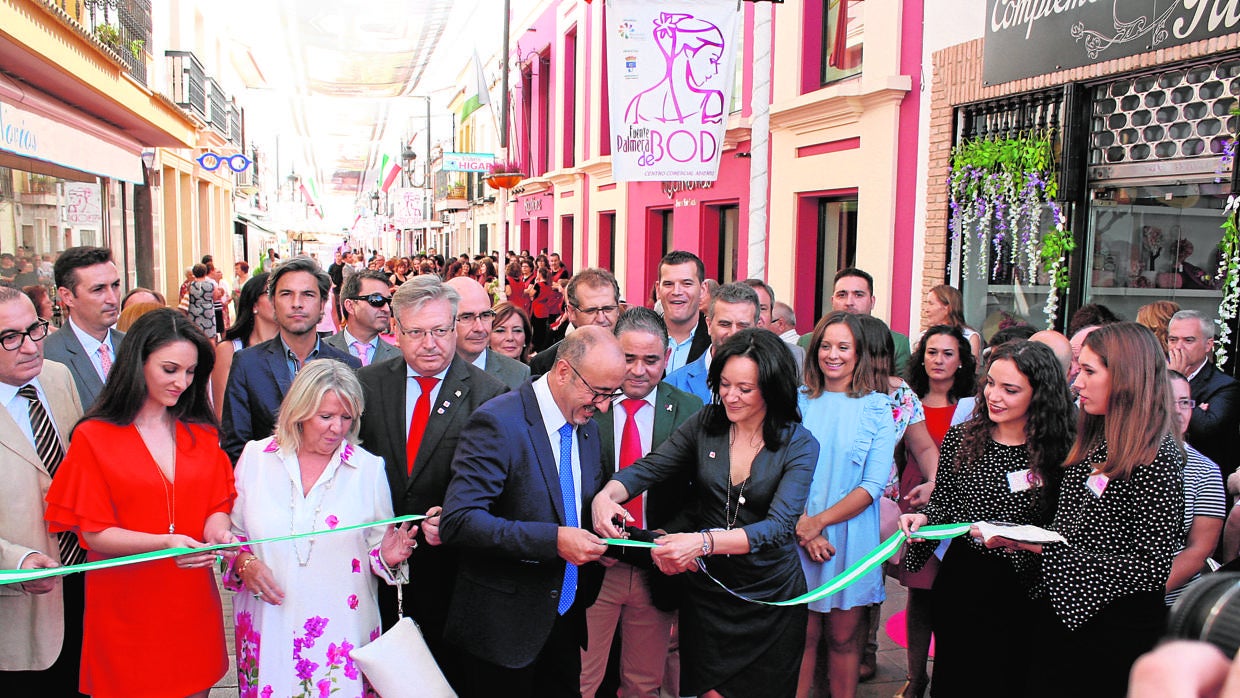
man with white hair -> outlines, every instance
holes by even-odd
[[[1211,360],[1214,347],[1214,323],[1200,312],[1193,310],[1181,310],[1173,315],[1168,327],[1169,368],[1188,377],[1192,396],[1195,404],[1185,439],[1203,454],[1219,465],[1224,478],[1236,469],[1237,461],[1234,446],[1240,421],[1240,383],[1217,369]]]
[[[38,569],[86,561],[75,534],[51,535],[44,519],[44,497],[67,449],[70,432],[84,411],[70,370],[62,364],[44,360],[43,348],[49,324],[38,317],[30,300],[16,288],[0,287],[0,477],[4,482],[4,505],[0,507],[0,569]],[[37,691],[45,695],[77,696],[84,606],[84,575],[78,574],[2,587],[0,609],[4,630],[0,635],[0,685],[16,694],[31,695]]]

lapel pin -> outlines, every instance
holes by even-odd
[[[669,403],[665,406],[665,410],[668,412],[672,412],[673,410],[673,405]]]
[[[445,411],[442,407],[437,410],[438,415],[439,414],[444,414],[445,412]]]
[[[442,406],[446,408],[451,406],[451,402],[449,401],[444,401],[443,405]]]
[[[708,457],[713,459],[714,458],[716,457],[716,453],[714,451],[710,451],[708,454]]]
[[[462,394],[463,393],[459,390],[455,391],[455,397],[460,397]]]

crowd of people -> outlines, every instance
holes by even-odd
[[[220,556],[206,551],[0,589],[0,682],[54,694],[204,696],[229,666],[216,575],[234,592],[235,657],[241,696],[366,695],[369,685],[349,652],[376,639],[403,614],[414,619],[446,680],[460,696],[850,696],[876,672],[875,642],[888,575],[907,588],[907,682],[898,695],[1124,695],[1137,656],[1155,647],[1174,598],[1214,560],[1225,564],[1240,555],[1240,524],[1223,481],[1236,470],[1240,384],[1214,367],[1212,319],[1159,301],[1126,323],[1102,306],[1086,305],[1069,322],[1069,334],[1008,326],[987,339],[965,323],[959,291],[938,285],[926,297],[927,330],[911,340],[870,315],[877,301],[871,275],[852,267],[836,273],[830,310],[802,335],[792,311],[762,279],[714,284],[697,255],[675,250],[659,261],[651,308],[626,304],[613,273],[594,267],[571,273],[558,255],[363,257],[343,249],[325,270],[312,257],[267,255],[256,274],[239,262],[230,285],[209,259],[189,270],[178,308],[145,288],[120,296],[120,277],[107,249],[81,246],[56,257],[50,281],[67,318],[57,332],[33,295],[0,280],[0,467],[8,484],[0,514],[0,567],[36,569],[173,548],[237,544]],[[982,521],[1035,525],[1058,533],[1063,541],[1039,543],[972,531],[948,542],[919,539],[923,525]],[[859,565],[897,527],[910,542],[882,568]],[[847,573],[848,586],[806,604],[776,605]],[[426,517],[414,525],[349,528],[410,513]]]

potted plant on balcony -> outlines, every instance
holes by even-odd
[[[514,161],[496,161],[490,168],[486,181],[491,187],[499,189],[510,189],[518,184],[524,177],[518,162]]]
[[[119,53],[122,45],[119,28],[111,24],[104,23],[96,26],[94,32],[97,38],[101,43]]]

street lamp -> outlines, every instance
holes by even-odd
[[[373,212],[377,216],[380,212],[380,195],[377,190],[371,193],[370,199],[372,203]]]

